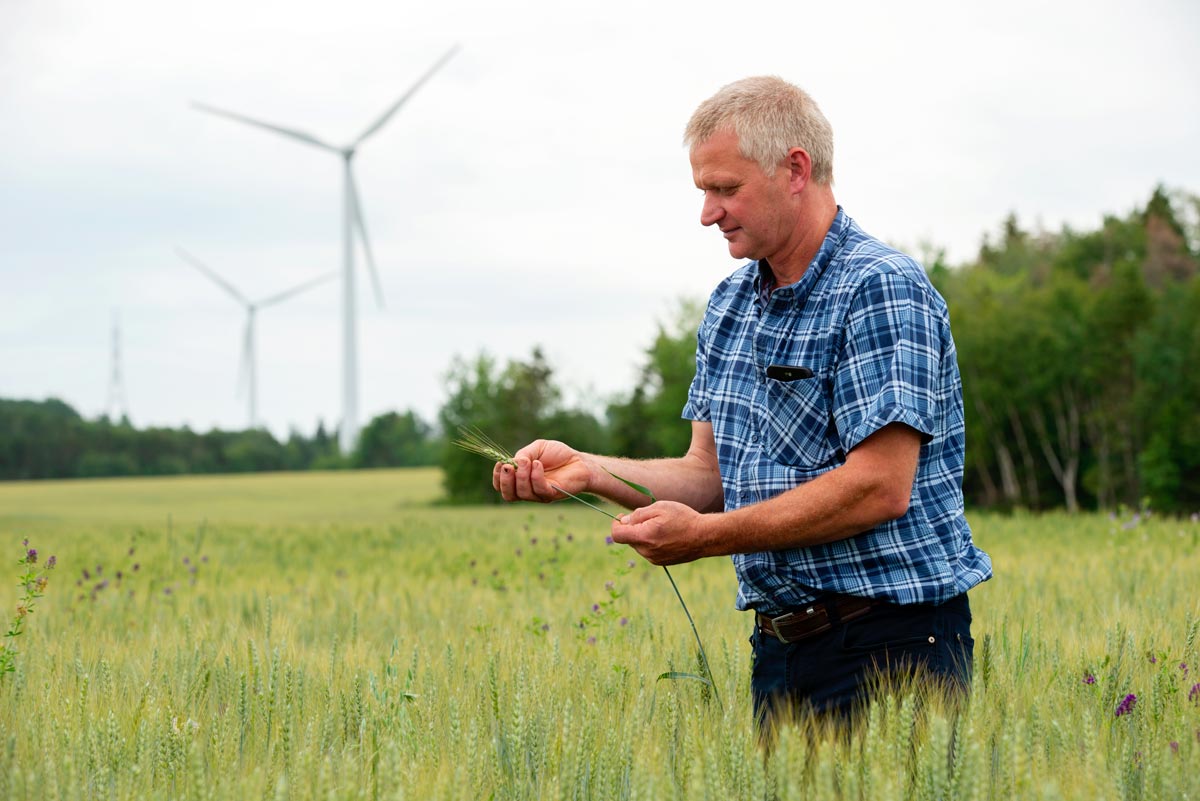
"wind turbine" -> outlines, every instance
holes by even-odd
[[[359,146],[385,125],[404,103],[458,51],[456,44],[428,69],[400,98],[348,145],[339,148],[303,131],[279,126],[200,103],[192,103],[196,109],[268,130],[339,155],[343,160],[343,416],[339,432],[340,451],[347,454],[354,448],[358,434],[358,377],[357,332],[354,267],[354,233],[357,228],[369,269],[377,304],[383,308],[382,290],[371,250],[352,167],[352,162]]]
[[[231,284],[207,266],[181,248],[175,248],[178,255],[213,281],[245,308],[247,315],[244,329],[242,354],[239,372],[239,388],[245,385],[248,389],[248,404],[249,428],[254,429],[257,425],[257,372],[255,338],[255,326],[257,310],[277,304],[336,277],[336,272],[331,272],[282,292],[252,303]]]

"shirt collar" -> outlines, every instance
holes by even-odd
[[[840,248],[848,227],[849,218],[839,204],[834,218],[816,254],[800,279],[793,284],[783,287],[775,287],[775,277],[768,262],[764,259],[758,260],[754,281],[756,293],[760,300],[765,305],[773,293],[800,298],[806,297],[815,285],[820,276],[832,261],[835,254]]]

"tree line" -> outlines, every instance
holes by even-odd
[[[932,281],[949,303],[962,377],[967,428],[966,498],[976,507],[1046,509],[1145,507],[1177,513],[1200,507],[1200,371],[1200,265],[1200,197],[1158,188],[1144,207],[1122,216],[1107,216],[1096,230],[1029,231],[1011,215],[971,262],[950,267],[939,252],[922,254]],[[0,401],[0,479],[16,479],[441,465],[448,497],[459,502],[495,502],[488,469],[479,457],[448,445],[462,426],[476,426],[510,450],[536,437],[563,439],[584,450],[619,453],[642,459],[685,453],[691,428],[679,418],[694,371],[695,329],[703,310],[700,302],[682,301],[645,349],[634,388],[597,408],[569,402],[541,350],[501,363],[486,353],[455,359],[447,373],[447,400],[433,423],[410,411],[381,414],[364,427],[353,454],[339,455],[336,433],[320,426],[311,438],[294,431],[282,442],[264,430],[198,433],[185,429],[134,429],[127,421],[87,420],[61,401]]]

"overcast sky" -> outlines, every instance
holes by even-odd
[[[462,50],[357,152],[356,172],[387,306],[376,307],[365,272],[359,272],[360,419],[410,407],[431,420],[446,397],[445,373],[455,355],[523,358],[541,344],[572,399],[597,403],[632,386],[643,350],[681,297],[702,298],[735,266],[718,232],[699,226],[700,201],[680,138],[693,107],[725,83],[751,74],[778,74],[812,92],[835,128],[835,196],[866,230],[916,252],[923,241],[945,248],[952,263],[968,260],[1011,210],[1027,225],[1090,227],[1145,202],[1156,183],[1200,192],[1200,6],[1190,0],[1126,2],[680,3],[443,0],[439,3],[109,0],[0,0],[0,398],[62,398],[90,418],[106,411],[113,315],[119,313],[127,409],[135,425],[241,428],[247,404],[236,392],[244,313],[224,292],[174,254],[183,247],[256,300],[341,267],[341,162],[334,154],[192,109],[197,100],[343,144],[355,139],[454,43]],[[341,418],[341,285],[335,281],[258,314],[259,414],[277,436]]]

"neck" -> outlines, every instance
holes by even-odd
[[[822,243],[837,214],[837,205],[830,185],[809,184],[799,196],[799,212],[793,234],[784,250],[770,256],[768,260],[775,277],[775,286],[786,286],[800,280],[819,250]]]

